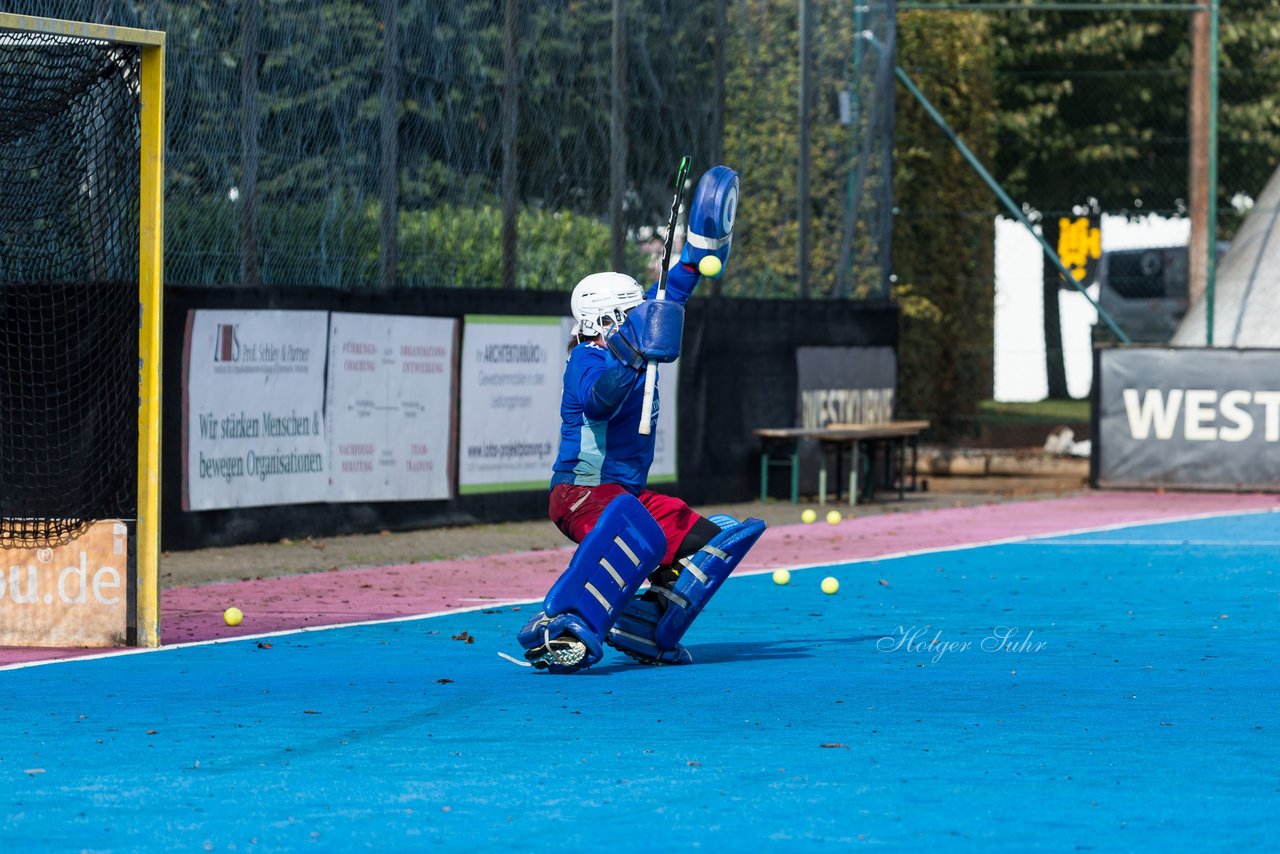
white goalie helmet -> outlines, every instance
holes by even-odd
[[[580,281],[573,290],[571,300],[571,310],[576,322],[572,334],[587,338],[603,334],[623,321],[627,311],[644,302],[644,292],[635,280],[624,274],[613,272],[603,272],[590,275]]]

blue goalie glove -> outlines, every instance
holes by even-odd
[[[704,174],[697,187],[690,208],[686,240],[679,261],[697,268],[700,261],[708,255],[715,255],[726,268],[731,248],[732,234],[739,194],[739,174],[726,166],[720,165],[714,167]]]
[[[630,311],[626,319],[606,341],[611,352],[623,363],[637,370],[642,370],[649,361],[663,363],[675,361],[680,354],[684,314],[684,308],[680,303],[669,300],[647,300]]]

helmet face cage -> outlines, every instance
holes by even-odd
[[[619,273],[598,273],[584,278],[574,289],[571,301],[572,311],[576,322],[572,334],[581,337],[593,337],[607,334],[625,319],[627,311],[644,301],[643,289],[630,277]]]

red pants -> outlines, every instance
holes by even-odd
[[[549,513],[551,519],[564,534],[576,543],[580,542],[592,529],[610,501],[626,491],[622,486],[610,483],[597,486],[582,486],[558,483],[551,491]],[[661,563],[668,564],[674,562],[678,548],[690,531],[701,517],[679,498],[644,490],[636,497],[656,520],[666,535],[667,548]]]

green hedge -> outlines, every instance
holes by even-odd
[[[378,285],[379,219],[378,207],[325,203],[305,205],[261,205],[259,213],[259,246],[273,248],[260,256],[260,279],[263,284],[279,286],[374,287]],[[403,287],[500,287],[502,266],[501,210],[493,206],[463,207],[445,206],[399,214],[398,284]],[[523,210],[519,212],[517,287],[524,289],[566,290],[587,274],[610,269],[610,229],[606,223],[567,211]],[[169,200],[166,210],[166,281],[177,285],[238,285],[241,281],[240,250],[241,207],[229,200],[194,200],[180,196]],[[648,260],[638,242],[627,245],[625,271],[644,282]]]

